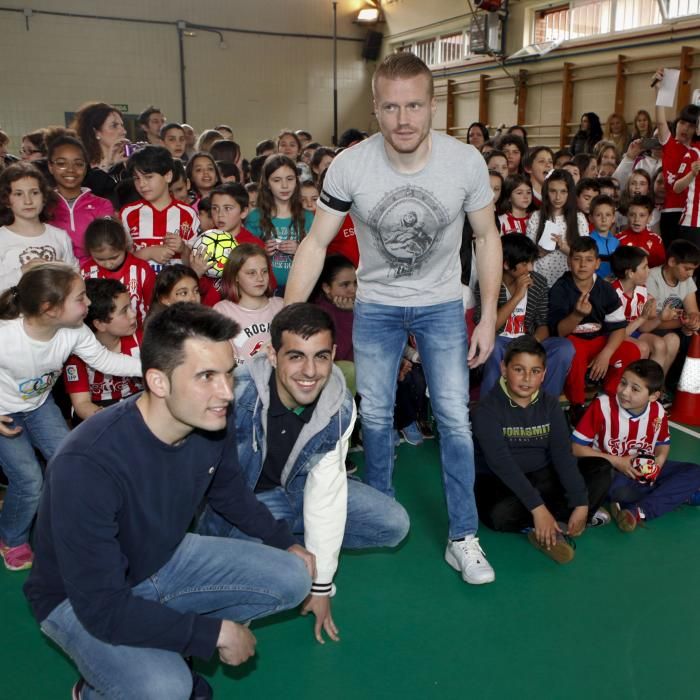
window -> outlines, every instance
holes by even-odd
[[[470,55],[468,43],[468,34],[466,30],[452,33],[418,41],[398,48],[397,51],[407,51],[413,53],[423,60],[430,67],[434,67],[463,61]]]

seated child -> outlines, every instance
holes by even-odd
[[[600,194],[600,188],[595,178],[581,178],[576,186],[576,194],[577,210],[581,213],[589,220],[590,208],[591,203],[595,197]],[[589,221],[589,230],[593,230],[593,224]]]
[[[86,229],[84,239],[85,248],[90,257],[81,267],[81,274],[84,279],[96,278],[117,280],[125,286],[130,295],[132,307],[136,314],[138,328],[142,327],[148,312],[156,277],[154,272],[147,262],[136,257],[129,250],[129,239],[122,226],[113,219],[101,218],[92,221]]]
[[[674,333],[680,338],[680,349],[676,359],[666,376],[666,387],[673,389],[679,378],[692,335],[700,328],[700,315],[696,295],[697,288],[693,276],[700,263],[700,249],[688,240],[676,239],[667,248],[667,263],[650,271],[647,283],[648,293],[656,299],[657,313],[661,315],[665,307],[670,307],[674,312],[668,320],[663,320],[654,331],[658,335]]]
[[[610,488],[611,512],[621,532],[632,532],[640,521],[656,518],[693,499],[700,488],[700,467],[696,464],[669,461],[670,436],[666,414],[658,399],[663,386],[664,377],[661,365],[651,360],[640,360],[629,364],[623,374],[614,397],[603,395],[596,398],[581,419],[572,436],[574,456],[604,456],[616,471]],[[653,457],[653,463],[647,465],[645,470],[635,458]]]
[[[85,281],[86,293],[90,303],[85,321],[101,344],[112,352],[139,357],[141,333],[137,328],[136,314],[132,308],[127,288],[120,282],[114,279],[89,279]],[[142,380],[135,377],[120,377],[102,373],[89,366],[76,355],[71,355],[65,363],[63,377],[74,411],[74,426],[88,418],[101,409],[143,390]]]
[[[574,353],[574,348],[570,341],[561,337],[550,337],[548,326],[548,289],[546,279],[534,270],[534,263],[538,256],[537,246],[531,239],[517,233],[503,235],[501,239],[503,251],[503,270],[498,302],[497,321],[497,333],[495,346],[485,365],[481,386],[481,395],[488,393],[501,377],[501,363],[508,346],[514,338],[527,334],[532,336],[544,346],[547,356],[547,373],[544,379],[544,391],[557,397],[561,394]],[[477,301],[474,320],[477,324],[480,319],[480,288],[477,281],[475,292]]]
[[[517,174],[506,178],[503,193],[503,213],[499,215],[500,231],[502,235],[513,233],[525,234],[532,209],[534,209],[532,198],[532,188],[527,176]]]
[[[191,183],[187,177],[184,165],[181,161],[174,159],[173,164],[173,177],[169,187],[170,193],[174,200],[179,201],[191,206],[193,198],[191,191]]]
[[[589,219],[593,225],[593,229],[590,233],[591,238],[596,242],[598,249],[600,264],[598,268],[598,275],[605,279],[611,277],[610,256],[619,245],[619,241],[613,234],[615,223],[616,206],[612,198],[601,193],[593,199],[590,205]]]
[[[620,232],[617,237],[621,246],[636,246],[645,250],[648,255],[648,267],[653,268],[664,264],[666,260],[666,253],[662,239],[658,234],[649,230],[648,225],[651,214],[654,210],[654,204],[650,196],[635,195],[628,201],[627,210],[628,228]]]
[[[595,274],[599,264],[598,249],[594,240],[587,235],[572,242],[569,258],[570,271],[566,272],[551,288],[549,296],[549,328],[552,335],[567,337],[574,344],[575,354],[565,384],[565,393],[571,405],[570,415],[574,424],[580,415],[585,401],[586,378],[595,383],[602,381],[605,393],[614,394],[625,367],[631,362],[640,358],[639,348],[625,339],[627,323],[620,300],[610,284]]]
[[[157,275],[154,287],[153,295],[149,311],[149,317],[167,306],[180,302],[203,303],[203,295],[200,284],[201,280],[197,273],[190,267],[177,263],[166,267]],[[217,292],[214,298],[208,299],[205,305],[213,306],[221,299]]]
[[[319,191],[313,180],[306,180],[301,183],[301,192],[302,206],[306,211],[310,211],[312,214],[316,214],[316,203],[319,198]]]
[[[280,297],[272,297],[269,262],[265,250],[256,244],[244,243],[234,248],[224,267],[222,281],[223,300],[214,305],[214,309],[237,322],[241,329],[238,335],[231,339],[237,365],[243,365],[268,346],[270,342],[270,325],[274,317],[285,305]]]
[[[156,272],[172,261],[178,261],[183,254],[187,257],[187,249],[185,242],[195,235],[199,227],[199,220],[193,208],[172,198],[169,189],[173,176],[174,161],[168,150],[161,146],[148,146],[132,154],[127,163],[127,170],[141,199],[122,208],[119,214],[125,229],[132,237],[136,257],[147,261]]]
[[[674,315],[672,307],[664,307],[661,313],[657,313],[655,300],[649,296],[646,285],[649,274],[649,268],[646,250],[632,245],[619,247],[611,257],[611,265],[615,279],[612,285],[622,303],[627,323],[626,336],[639,347],[642,358],[649,358],[659,363],[666,375],[679,350],[679,337],[673,333],[668,333],[663,336],[659,336],[652,333],[662,321],[671,319]]]
[[[211,203],[209,197],[207,196],[198,200],[197,209],[200,223],[199,228],[199,234],[215,228],[213,219],[211,213]]]
[[[558,562],[565,563],[573,558],[575,550],[564,535],[579,536],[588,523],[605,524],[604,511],[597,512],[611,484],[611,469],[599,455],[576,461],[568,444],[569,434],[564,415],[556,397],[540,391],[546,372],[546,354],[543,347],[531,336],[520,336],[509,345],[501,365],[502,376],[498,385],[481,399],[472,417],[476,451],[475,495],[480,519],[492,529],[510,532],[528,531],[528,539],[534,546]],[[558,521],[567,524],[563,529]]]

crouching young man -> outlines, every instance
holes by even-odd
[[[216,649],[223,664],[240,665],[255,653],[255,638],[244,623],[300,604],[307,596],[315,570],[315,558],[295,541],[285,521],[277,521],[247,486],[238,465],[232,410],[234,357],[230,341],[239,331],[236,323],[199,304],[176,303],[149,320],[140,352],[146,391],[97,413],[70,434],[49,464],[35,532],[35,563],[24,589],[41,629],[73,659],[83,676],[74,689],[73,699],[122,698],[184,700],[210,697],[205,680],[190,671],[184,657],[209,658]],[[190,534],[187,529],[204,499],[244,532],[265,544]]]
[[[356,416],[355,404],[341,372],[333,363],[335,349],[333,321],[324,310],[313,304],[297,303],[285,307],[271,322],[271,346],[237,372],[234,409],[239,459],[249,485],[275,517],[288,522],[293,533],[303,538],[306,546],[316,557],[317,574],[302,612],[313,612],[316,617],[315,637],[323,643],[322,630],[333,640],[338,640],[338,631],[331,615],[330,600],[340,547],[355,549],[398,545],[407,534],[410,522],[405,509],[394,499],[359,481],[346,476],[345,459]],[[211,502],[202,517],[198,530],[202,534],[235,536],[236,532]]]

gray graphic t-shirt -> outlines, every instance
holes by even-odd
[[[420,172],[407,175],[397,172],[387,158],[382,135],[378,134],[343,152],[333,160],[327,172],[318,206],[332,214],[343,215],[349,211],[354,222],[360,254],[357,297],[360,301],[399,306],[425,306],[461,299],[459,250],[465,213],[482,209],[492,202],[493,196],[484,159],[475,148],[433,130],[430,160]]]

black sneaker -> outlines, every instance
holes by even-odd
[[[355,474],[357,471],[357,465],[354,464],[350,458],[346,457],[345,464],[346,474],[349,475]]]
[[[85,680],[81,677],[75,684],[72,689],[72,700],[81,700],[82,696],[82,691],[86,685]]]

